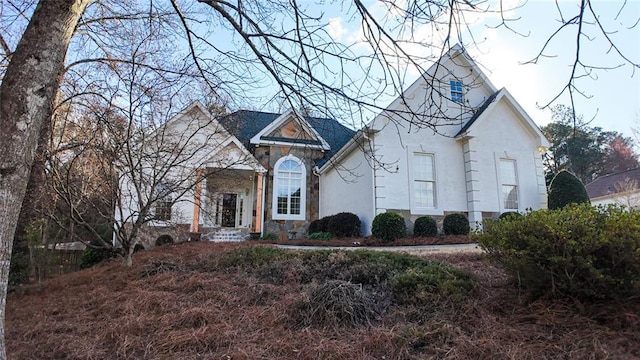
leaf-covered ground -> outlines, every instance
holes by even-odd
[[[544,299],[531,301],[502,270],[490,263],[480,254],[443,254],[425,253],[428,259],[450,264],[474,275],[477,285],[466,297],[440,298],[431,302],[399,302],[389,298],[384,311],[374,313],[365,323],[353,324],[337,322],[316,324],[300,322],[301,305],[310,295],[309,288],[322,289],[322,283],[301,281],[302,272],[308,273],[311,256],[302,261],[279,261],[277,266],[259,265],[260,258],[235,268],[228,253],[252,244],[220,244],[203,242],[173,245],[135,254],[133,267],[127,269],[117,260],[83,271],[54,278],[43,285],[16,288],[9,294],[6,313],[6,335],[9,359],[426,359],[640,359],[640,299],[631,299],[625,303],[592,304]],[[331,261],[343,261],[344,256],[336,252]]]

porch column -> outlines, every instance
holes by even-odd
[[[202,185],[202,181],[203,169],[197,169],[195,173],[196,179],[195,187],[194,204],[193,216],[191,228],[191,232],[197,233],[199,230],[200,206],[201,202]]]
[[[263,204],[263,193],[264,189],[263,185],[264,181],[264,173],[258,171],[257,176],[256,201],[256,213],[254,227],[253,232],[260,232],[261,234],[262,228]]]

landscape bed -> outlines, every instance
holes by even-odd
[[[329,261],[333,269],[355,272],[350,266],[347,252],[289,252],[249,242],[239,244],[195,242],[168,246],[135,254],[132,268],[126,268],[118,258],[86,270],[53,278],[41,286],[16,288],[9,294],[6,315],[6,335],[9,359],[53,358],[58,359],[420,359],[428,358],[449,359],[627,359],[640,357],[640,306],[637,298],[613,303],[582,303],[541,298],[534,300],[519,291],[516,283],[482,254],[424,254],[423,259],[459,269],[471,275],[462,285],[476,284],[450,296],[437,296],[439,292],[425,289],[414,296],[427,301],[382,299],[385,310],[376,314],[360,307],[367,321],[350,323],[301,321],[300,313],[310,302],[310,297],[326,283],[338,281],[341,286],[352,283],[337,280],[304,282],[304,276],[316,261]],[[419,264],[418,259],[383,253],[380,264],[398,263]],[[324,266],[316,268],[318,272],[328,272]],[[359,287],[349,287],[357,293]]]

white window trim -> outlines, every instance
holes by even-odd
[[[496,155],[496,164],[497,184],[499,203],[500,212],[521,211],[521,205],[522,201],[521,192],[521,187],[519,179],[519,173],[518,164],[519,162],[516,158],[508,156],[502,156]],[[518,203],[518,208],[505,208],[505,200],[502,191],[503,181],[501,171],[501,161],[512,161],[515,165],[514,170],[515,168],[516,187],[516,191]]]
[[[279,159],[274,166],[272,193],[272,220],[305,220],[306,216],[306,187],[307,177],[306,168],[303,162],[298,158],[292,155],[288,155]],[[292,160],[298,163],[302,169],[300,203],[300,215],[284,214],[277,214],[277,190],[279,181],[278,174],[278,169],[283,162],[288,160]]]
[[[443,211],[439,207],[440,202],[439,199],[440,190],[439,192],[438,161],[438,157],[436,152],[425,149],[421,149],[420,147],[408,147],[407,156],[407,163],[409,187],[409,196],[411,213],[417,215],[442,215]],[[434,207],[418,207],[414,196],[415,190],[415,182],[413,158],[415,154],[433,155],[434,191]]]
[[[449,100],[454,103],[457,104],[464,104],[465,97],[464,86],[463,82],[459,80],[455,79],[449,79],[448,87],[449,93]],[[450,82],[455,82],[460,84],[461,91],[460,89],[459,93],[458,91],[453,92],[453,84]],[[453,95],[454,93],[459,94],[460,94],[460,101],[455,100]]]

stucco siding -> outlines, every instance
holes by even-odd
[[[362,231],[365,236],[370,235],[371,231],[371,225],[375,211],[373,207],[373,169],[360,149],[352,152],[349,156],[342,160],[339,166],[330,168],[320,178],[320,217],[331,215],[341,212],[351,212],[359,216],[362,223]]]
[[[523,211],[527,208],[538,209],[542,207],[540,196],[541,191],[539,181],[543,177],[542,168],[538,166],[538,157],[542,157],[537,150],[537,140],[529,130],[523,126],[523,122],[518,116],[508,105],[505,100],[501,100],[490,113],[486,114],[481,121],[474,125],[472,144],[476,149],[482,170],[479,174],[479,180],[481,185],[480,198],[480,211],[493,212],[503,212],[510,209],[504,209],[501,197],[501,183],[499,171],[499,163],[501,159],[515,160],[518,185],[518,210]]]

